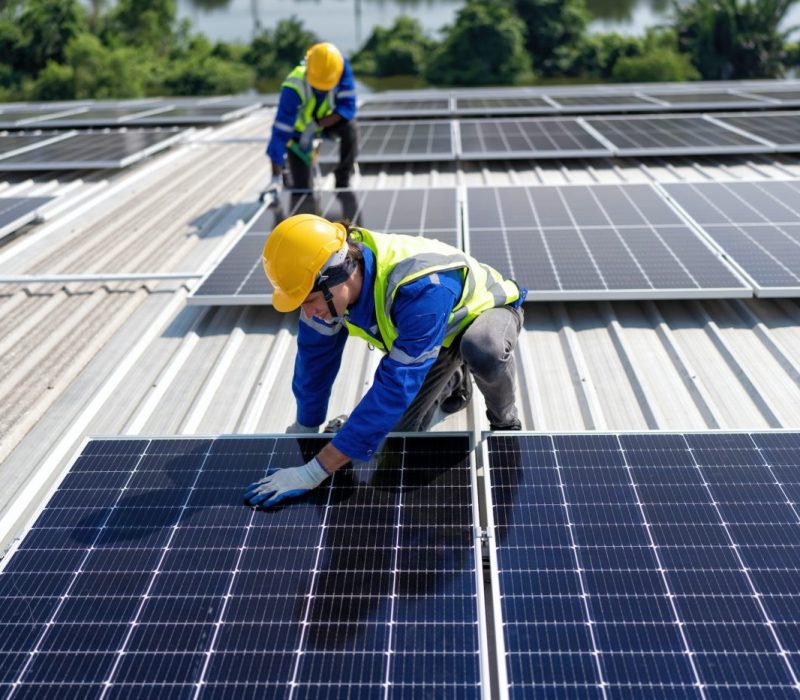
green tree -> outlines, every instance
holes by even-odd
[[[644,55],[620,58],[614,65],[612,71],[612,78],[619,82],[636,82],[640,83],[657,82],[681,82],[699,79],[699,74],[692,64],[689,56],[668,48],[657,48]]]
[[[288,19],[280,20],[274,30],[264,29],[254,37],[249,47],[242,57],[243,61],[254,69],[258,79],[281,78],[302,60],[309,47],[320,40],[317,36],[304,28],[301,20],[293,16]]]
[[[530,59],[525,50],[525,25],[514,13],[508,2],[501,0],[467,0],[466,4],[458,13],[454,25],[447,28],[444,40],[435,50],[426,71],[426,79],[433,84],[446,85],[485,85],[514,84],[531,78],[532,71]]]
[[[686,6],[674,0],[673,5],[679,50],[690,55],[692,62],[705,80],[769,78],[781,77],[785,71],[787,62],[786,39],[795,28],[781,31],[780,27],[794,0],[695,0]]]
[[[570,73],[580,75],[587,78],[607,80],[611,78],[614,67],[620,59],[638,57],[645,53],[645,42],[637,37],[627,36],[616,33],[600,33],[586,36],[581,43],[579,52],[570,69]]]
[[[383,76],[406,75],[421,75],[424,71],[427,57],[436,45],[434,41],[426,36],[419,21],[408,16],[400,15],[390,28],[376,27],[364,45],[350,58],[355,71],[370,75]]]
[[[513,6],[527,28],[526,49],[530,53],[535,70],[544,76],[560,76],[574,74],[574,67],[579,55],[589,19],[584,0],[513,0]]]
[[[174,46],[177,30],[177,14],[174,0],[118,0],[107,19],[105,39],[110,45],[146,47],[155,50],[159,55],[164,55]]]
[[[35,75],[50,62],[63,63],[66,57],[66,48],[70,41],[88,28],[86,13],[77,0],[26,0],[17,19],[19,37],[14,55],[16,64],[15,68],[30,76]]]
[[[227,60],[214,54],[214,48],[204,36],[198,35],[193,38],[187,49],[175,55],[166,67],[163,78],[163,87],[165,94],[178,95],[205,95],[239,93],[253,87],[255,76],[253,70],[248,66],[235,60]]]

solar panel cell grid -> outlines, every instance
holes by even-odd
[[[758,295],[794,295],[800,291],[800,207],[796,203],[800,194],[800,181],[790,181],[723,183],[685,183],[664,185],[665,190],[703,229],[753,281]]]
[[[58,693],[60,684],[86,684],[81,693],[106,697],[168,693],[206,697],[285,693],[289,697],[418,697],[417,693],[454,697],[480,697],[479,629],[467,437],[391,438],[381,456],[382,464],[357,464],[305,498],[275,511],[257,512],[241,507],[242,487],[271,467],[302,463],[325,442],[321,439],[272,438],[92,441],[0,575],[2,682],[15,684],[16,696]],[[99,498],[86,475],[107,478]],[[53,511],[71,511],[65,524],[50,516]]]
[[[753,114],[749,113],[739,114],[727,114],[716,117],[722,122],[752,134],[776,144],[780,147],[794,150],[800,147],[800,119],[795,115],[770,112],[770,113]]]
[[[702,296],[708,290],[717,295],[747,295],[749,291],[721,260],[691,230],[650,185],[602,186],[471,188],[467,192],[469,253],[529,288],[530,299],[581,298],[610,298],[616,295],[643,298],[650,296]]]
[[[393,121],[391,122],[362,122],[359,126],[359,162],[412,162],[420,160],[450,160],[454,157],[450,121],[421,121],[409,122]],[[323,140],[320,155],[320,162],[338,162],[338,144],[328,140]]]
[[[744,135],[729,130],[701,116],[675,116],[641,117],[589,117],[586,122],[612,144],[620,156],[692,153],[698,155],[705,153],[746,152],[767,151],[771,148]]]
[[[608,149],[584,129],[577,119],[544,119],[464,120],[460,122],[461,159],[557,157],[579,154],[589,157],[594,156],[610,155]]]
[[[511,697],[588,697],[601,692],[603,697],[727,697],[734,688],[739,697],[794,697],[799,667],[793,655],[800,611],[793,572],[800,560],[800,516],[786,484],[798,482],[797,436],[712,434],[548,435],[489,438],[488,446],[507,671]],[[778,466],[793,451],[793,467]]]

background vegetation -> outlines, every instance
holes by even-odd
[[[444,86],[524,84],[546,81],[667,81],[781,78],[789,68],[800,65],[800,45],[789,40],[794,28],[779,28],[794,0],[664,0],[672,3],[673,25],[652,29],[643,37],[587,33],[589,17],[584,0],[466,0],[452,25],[444,28],[441,42],[428,37],[414,18],[400,16],[390,28],[377,27],[351,59],[358,76],[413,76],[421,83]],[[118,0],[110,7],[95,1],[88,10],[77,0],[8,0],[0,3],[0,100],[25,99],[35,100],[218,94],[275,90],[309,45],[319,39],[296,18],[281,21],[256,35],[250,44],[216,42],[193,32],[188,21],[178,22],[174,0]]]

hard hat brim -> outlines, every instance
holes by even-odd
[[[272,298],[272,306],[278,311],[284,313],[293,311],[299,308],[310,292],[310,288],[305,294],[295,293],[297,294],[289,294],[281,289],[275,289]]]

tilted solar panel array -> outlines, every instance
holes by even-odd
[[[69,132],[61,136],[43,136],[33,141],[20,141],[14,136],[0,137],[0,171],[74,170],[79,169],[123,168],[153,153],[166,148],[182,138],[183,133],[179,131],[130,130],[104,133],[85,133]],[[3,139],[14,139],[7,149],[3,147]],[[25,145],[14,148],[15,143]]]
[[[0,574],[0,695],[4,697],[395,698],[481,698],[479,597],[468,436],[391,438],[375,461],[346,468],[308,496],[282,508],[258,512],[242,506],[243,488],[270,468],[303,464],[325,443],[322,438],[258,437],[90,440]]]
[[[751,296],[751,290],[691,228],[651,185],[603,185],[467,188],[466,200],[467,252],[529,289],[529,300],[683,298]]]
[[[758,296],[797,296],[800,292],[800,180],[781,181],[714,183],[674,183],[661,185],[667,194],[697,223],[711,240],[751,279]]]
[[[188,298],[188,304],[270,304],[273,290],[263,271],[261,260],[261,254],[267,236],[280,221],[293,214],[310,213],[321,215],[333,221],[344,220],[371,230],[435,238],[456,247],[461,246],[458,198],[456,188],[430,188],[426,189],[403,189],[322,191],[315,195],[283,192],[278,205],[265,210],[253,220],[244,233]]]
[[[496,436],[487,438],[492,521],[489,534],[499,616],[496,634],[504,646],[503,681],[511,698],[797,698],[800,685],[800,435],[776,432],[751,434],[597,434]]]
[[[452,160],[455,155],[451,121],[423,121],[410,121],[362,122],[359,127],[358,163],[408,162],[425,161]],[[320,163],[338,162],[338,142],[323,139],[320,154]]]

